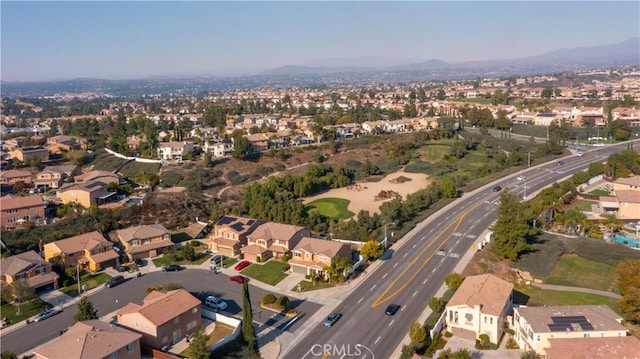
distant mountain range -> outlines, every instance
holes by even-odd
[[[292,65],[284,66],[262,72],[258,75],[286,75],[319,74],[360,72],[401,72],[405,71],[432,72],[445,72],[449,70],[476,70],[480,76],[484,71],[491,72],[497,71],[508,72],[517,70],[536,69],[536,71],[549,72],[565,71],[594,66],[640,65],[640,37],[636,37],[617,44],[554,50],[543,54],[523,58],[504,60],[469,61],[458,63],[451,63],[436,59],[420,62],[412,62],[391,66],[371,66],[370,64],[393,62],[395,59],[382,59],[377,61],[373,58],[354,58],[350,63],[348,59],[327,59],[312,61],[317,64],[326,64],[318,66],[296,66]],[[331,63],[341,65],[337,66],[326,66]],[[370,66],[359,66],[365,62]]]

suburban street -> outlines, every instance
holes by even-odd
[[[106,288],[89,297],[100,317],[117,310],[129,302],[142,300],[146,294],[145,290],[149,287],[171,283],[179,283],[187,290],[202,300],[208,295],[215,295],[227,300],[228,308],[222,313],[241,318],[242,304],[242,286],[229,280],[229,276],[222,274],[214,274],[209,270],[188,269],[178,272],[156,272],[132,279],[114,288]],[[64,309],[62,313],[41,322],[33,323],[12,332],[2,335],[2,351],[9,351],[15,353],[22,353],[59,335],[61,331],[73,324],[73,317],[77,310],[77,304]],[[250,284],[250,293],[255,322],[279,327],[286,323],[290,318],[284,318],[277,320],[271,318],[274,314],[259,307],[260,301],[268,292]],[[290,298],[293,305],[303,316],[288,328],[294,331],[319,308],[319,304]],[[276,293],[271,293],[277,296],[282,294]]]
[[[445,276],[453,270],[463,254],[474,244],[484,239],[479,237],[496,218],[500,192],[492,192],[493,185],[500,185],[503,191],[507,190],[523,197],[526,183],[527,197],[551,184],[587,168],[590,163],[606,161],[608,156],[625,148],[628,143],[618,145],[587,150],[581,158],[574,155],[562,158],[564,164],[558,165],[556,161],[524,170],[483,187],[458,199],[454,203],[418,225],[417,229],[393,246],[383,259],[383,263],[375,272],[364,274],[368,276],[334,311],[343,315],[334,326],[329,328],[320,323],[314,324],[307,333],[295,333],[297,340],[290,348],[283,348],[281,357],[295,359],[337,357],[352,358],[389,358],[408,332],[409,326],[428,305],[429,301],[443,284]],[[401,309],[393,316],[385,316],[385,307],[393,303],[401,305]],[[525,175],[527,180],[515,180],[518,175]]]

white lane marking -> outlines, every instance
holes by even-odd
[[[436,271],[436,269],[435,267],[432,271],[432,273]]]
[[[385,278],[388,274],[389,273],[385,273],[382,278]]]
[[[388,326],[392,326],[395,320],[396,319],[392,320]]]
[[[416,297],[414,296],[417,295],[418,291],[415,291],[412,296],[412,297]]]
[[[469,230],[472,230],[474,228],[475,224],[472,224],[469,228]]]
[[[375,284],[371,287],[370,291],[372,291],[376,286],[376,284]]]
[[[397,261],[393,266],[394,269],[398,264]]]
[[[363,298],[363,297],[359,299],[357,303],[358,304],[360,304],[362,302]]]
[[[459,238],[457,241],[456,239],[455,245],[459,245],[458,244],[460,240]]]
[[[374,344],[377,344],[381,338],[381,336],[380,336],[375,340]]]
[[[408,252],[404,254],[403,257],[406,257],[408,254]]]
[[[422,284],[425,285],[423,284],[427,284],[425,283],[429,280],[427,279],[425,279]]]
[[[417,244],[414,244],[412,248],[416,248]]]
[[[402,307],[400,311],[403,311],[406,307],[406,305],[402,306]]]
[[[423,240],[427,239],[426,238],[426,236],[424,236],[420,239]]]

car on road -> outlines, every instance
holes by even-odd
[[[525,180],[527,178],[523,175],[521,175],[516,178],[519,182],[520,181]]]
[[[218,265],[221,265],[227,258],[226,256],[218,254],[216,254],[210,259],[210,263]]]
[[[232,281],[241,284],[245,283],[247,281],[245,277],[243,276],[237,275],[239,276],[231,276],[230,279]]]
[[[125,278],[121,275],[117,275],[105,282],[105,287],[107,288],[111,288],[116,286],[125,282]]]
[[[564,161],[559,161],[555,164],[558,166],[560,166],[564,164]]]
[[[44,311],[37,315],[34,319],[35,322],[39,322],[45,320],[58,314],[61,312],[60,310],[53,308]]]
[[[179,265],[173,264],[172,264],[165,266],[162,270],[166,272],[175,271],[179,271],[185,269],[185,267]]]
[[[244,261],[239,262],[234,268],[236,271],[240,271],[247,267],[251,264],[249,261],[244,260]]]
[[[502,187],[501,189],[501,186],[497,185],[493,187],[492,190],[493,192],[497,192],[501,191]]]
[[[389,316],[393,316],[400,308],[401,306],[397,304],[391,304],[389,305],[388,305],[385,311],[385,314]]]
[[[341,318],[342,314],[340,313],[332,313],[325,319],[324,324],[326,327],[330,327],[332,326]]]
[[[227,308],[227,303],[223,300],[221,298],[214,296],[208,296],[205,300],[205,305],[211,308],[218,310],[223,310]]]
[[[579,157],[583,156],[583,152],[578,152],[575,154]]]

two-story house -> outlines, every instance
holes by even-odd
[[[141,354],[140,340],[142,335],[118,326],[98,320],[89,320],[76,323],[61,335],[32,349],[33,358],[40,359],[141,359]]]
[[[618,337],[623,337],[627,335],[627,328],[621,324],[622,318],[605,305],[576,305],[572,306],[514,307],[513,321],[513,328],[516,340],[522,349],[534,351],[539,354],[544,354],[544,348],[554,347],[553,340],[558,339],[580,339],[585,341],[585,346],[589,338]]]
[[[20,170],[12,169],[10,170],[2,171],[0,174],[0,184],[3,186],[11,186],[18,182],[22,182],[26,184],[32,184],[32,175],[30,171],[24,170]]]
[[[232,139],[209,139],[204,141],[203,146],[202,144],[203,151],[211,153],[213,157],[218,158],[230,156],[233,151],[234,147]]]
[[[143,347],[159,349],[165,346],[177,343],[185,337],[196,331],[201,324],[201,302],[183,288],[166,292],[154,291],[147,295],[142,302],[130,302],[116,312],[117,320],[119,325],[142,334],[141,342]]]
[[[93,182],[73,183],[64,183],[56,192],[56,199],[62,203],[66,204],[74,202],[86,208],[88,208],[94,205],[100,205],[109,202],[113,196],[115,196],[117,192],[108,190],[107,186],[104,182],[98,181],[91,181]]]
[[[159,142],[157,152],[158,156],[161,160],[174,161],[181,162],[186,154],[194,151],[193,142],[189,141],[183,141],[181,142]]]
[[[208,242],[208,247],[214,252],[229,256],[235,256],[239,254],[241,247],[247,244],[246,236],[254,230],[257,226],[263,222],[254,219],[243,217],[231,216],[227,215],[219,219],[214,225],[213,229],[210,234]]]
[[[63,135],[57,135],[59,136],[54,136],[47,139],[47,149],[50,153],[55,154],[60,154],[80,148],[80,142],[77,138],[69,136]]]
[[[241,252],[243,253],[246,260],[255,261],[263,261],[271,257],[278,258],[285,254],[289,256],[291,249],[295,247],[302,238],[309,235],[309,230],[303,227],[285,224],[270,222],[266,222],[259,225],[257,228],[247,235],[247,245],[241,248]]]
[[[45,220],[45,203],[40,195],[18,196],[6,195],[1,197],[0,198],[0,219],[1,227],[7,229],[12,229],[28,221],[35,221],[37,222]]]
[[[20,253],[12,256],[0,259],[0,277],[2,281],[2,285],[9,285],[18,280],[26,280],[27,284],[35,290],[42,288],[50,288],[57,289],[59,276],[52,270],[51,264],[43,260],[34,250],[26,252]]]
[[[292,272],[308,275],[319,276],[325,275],[325,268],[333,265],[335,260],[340,257],[350,259],[351,257],[351,250],[349,245],[339,242],[308,237],[303,237],[293,248],[291,252],[291,257],[289,261]]]
[[[104,238],[102,234],[98,231],[94,231],[76,236],[48,243],[44,245],[44,259],[50,263],[59,259],[65,268],[72,267],[78,265],[83,269],[95,272],[110,267],[117,266],[118,254],[113,248],[113,244]]]
[[[116,231],[117,238],[124,247],[127,255],[131,261],[139,258],[146,258],[155,257],[161,254],[166,250],[174,247],[169,231],[163,226],[159,224],[154,224],[150,225],[144,225],[126,228]]]
[[[561,358],[562,359],[582,359],[589,358],[600,359],[617,358],[640,359],[640,339],[633,336],[622,336],[620,337],[602,337],[596,338],[592,337],[587,339],[579,338],[555,339],[549,339],[550,346],[544,349],[544,354],[539,357],[549,359]]]
[[[99,181],[105,184],[113,183],[117,184],[120,183],[120,177],[116,174],[112,172],[100,170],[93,170],[74,177],[74,183],[87,183]]]
[[[9,156],[15,160],[27,163],[28,159],[34,157],[38,158],[42,162],[47,162],[49,159],[49,153],[47,149],[41,146],[29,146],[27,147],[18,147],[10,151]]]
[[[483,334],[487,335],[492,343],[498,343],[504,329],[507,315],[512,306],[512,298],[513,284],[489,274],[466,277],[463,282],[446,305],[445,314],[445,322],[450,331],[455,335],[471,339],[476,339]]]
[[[53,188],[59,188],[63,184],[64,180],[70,177],[78,175],[81,173],[79,166],[71,165],[61,165],[57,166],[48,166],[43,169],[40,173],[36,174],[35,183],[36,187],[43,187],[48,189]]]
[[[619,178],[612,182],[617,206],[617,215],[619,219],[634,220],[640,219],[640,175],[636,175],[626,178]]]

